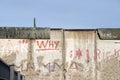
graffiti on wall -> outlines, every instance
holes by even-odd
[[[13,43],[15,42],[11,40],[8,40],[0,46],[0,52],[2,55],[2,52],[4,56],[4,54],[19,53],[27,53],[28,51],[28,45],[30,41],[28,39],[24,39],[22,40],[17,40],[17,44]],[[60,41],[48,40],[33,40],[33,42],[36,46],[37,44],[37,49],[35,49],[35,51],[39,51],[50,50],[59,50],[59,47],[58,47],[60,43]],[[1,54],[0,56],[2,56]]]
[[[20,40],[15,41],[15,42],[11,40],[8,40],[3,43],[1,43],[0,48],[0,53],[4,55],[8,54],[17,53],[27,53],[28,49],[28,45],[23,43],[26,43],[26,40]],[[22,41],[23,44],[18,44],[22,42],[20,41]],[[15,44],[16,41],[17,44]]]
[[[46,72],[54,72],[59,70],[63,68],[63,64],[59,62],[56,62],[56,59],[55,61],[54,59],[55,62],[44,63],[42,61],[41,59],[41,61],[37,61],[37,63],[39,67],[39,68],[36,70],[41,71],[44,69],[41,70],[41,66],[42,67],[48,71]],[[15,65],[15,68],[20,71],[24,73],[25,72],[27,72],[30,71],[28,70],[35,68],[31,66],[30,68],[30,66],[31,62],[30,64],[27,59],[26,60],[22,60],[20,64],[21,65]],[[32,63],[32,65],[35,65],[35,63]],[[41,57],[40,55],[39,57]],[[36,69],[34,69],[34,70],[35,70]]]
[[[36,63],[30,63],[29,59],[25,58],[20,59],[22,60],[18,60],[19,52],[20,54],[23,53],[27,53],[27,57],[28,55],[30,42],[32,42],[33,47],[34,46],[33,48],[36,48],[32,50],[35,50],[35,52],[38,51],[45,51],[52,50],[50,51],[55,50],[59,50],[60,41],[52,40],[33,40],[31,41],[27,39],[21,39],[19,40],[7,40],[3,41],[6,43],[1,43],[0,46],[1,48],[0,57],[4,58],[5,61],[11,64],[15,64],[16,71],[17,70],[23,72],[23,74],[25,74],[31,70],[34,70],[33,73],[37,73],[36,72],[34,68],[36,67],[34,67]],[[58,62],[54,62],[44,63],[44,64],[40,61],[38,60],[39,69],[36,71],[38,72],[42,71],[40,69],[41,67],[45,67],[43,68],[49,71],[47,72],[53,72],[58,70],[61,69],[62,65],[63,64]],[[17,60],[20,62],[16,64],[15,62],[16,62],[16,60]]]
[[[120,56],[120,49],[112,49],[112,50],[110,50],[108,49],[108,50],[104,50],[104,49],[97,49],[97,50],[92,51],[93,53],[90,53],[91,51],[90,49],[85,49],[85,50],[82,49],[82,50],[79,48],[79,49],[77,49],[76,51],[73,51],[73,50],[69,51],[68,55],[69,54],[69,58],[74,59],[75,57],[76,59],[81,59],[84,56],[85,59],[86,59],[87,62],[89,62],[90,60],[94,59],[95,61],[96,59],[105,59],[105,58],[108,58],[109,56],[113,55],[117,57]],[[92,57],[91,54],[95,54]],[[84,55],[85,55],[85,56]]]
[[[38,49],[36,49],[37,51],[44,50],[59,50],[58,46],[60,42],[58,41],[48,40],[44,40],[46,41],[36,41],[36,43],[38,47]]]
[[[71,70],[71,72],[75,70],[77,71],[78,70],[82,72],[84,68],[85,69],[86,68],[82,63],[78,62],[76,62],[81,60],[80,59],[84,57],[84,58],[86,62],[90,62],[93,58],[94,60],[99,59],[101,59],[99,60],[109,58],[109,56],[113,55],[117,57],[118,56],[120,56],[120,49],[118,48],[114,48],[110,50],[110,49],[99,48],[95,50],[88,49],[84,49],[78,48],[76,50],[72,50],[68,51],[68,57],[72,59],[76,59],[75,60],[71,61],[71,62],[68,66],[68,63],[66,63],[66,67],[68,68],[68,71]],[[0,46],[1,50],[1,53],[8,54],[12,54],[10,55],[4,56],[2,57],[6,59],[10,64],[10,62],[14,62],[14,61],[16,58],[17,53],[28,53],[28,48],[29,40],[17,40],[17,42],[15,42],[19,45],[13,45],[15,44],[12,40],[8,40],[5,44],[6,45],[2,45]],[[36,74],[40,74],[42,70],[41,67],[42,67],[48,71],[48,73],[57,71],[63,68],[64,65],[61,63],[57,62],[53,62],[43,63],[42,60],[44,59],[38,60],[37,59],[37,63],[29,63],[27,59],[23,59],[19,65],[15,65],[15,68],[20,71],[23,72],[27,72],[31,70],[35,70],[33,65],[37,64],[39,67],[36,73],[36,70],[35,72]],[[50,40],[33,40],[33,44],[35,45],[35,51],[45,51],[49,50],[53,51],[55,50],[59,50],[60,41]],[[91,54],[95,54],[93,55],[91,57]],[[40,59],[40,58],[41,57],[37,58]],[[75,61],[77,59],[79,60]],[[0,57],[2,56],[1,54]]]

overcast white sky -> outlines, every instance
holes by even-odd
[[[62,28],[66,29],[67,28],[74,29],[72,28],[81,29],[107,28],[120,28],[120,0],[0,0],[0,26],[7,26],[16,27],[14,26],[21,27],[32,27],[33,25],[33,18],[36,17],[36,23],[38,27],[43,27],[58,28]]]

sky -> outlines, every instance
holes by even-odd
[[[120,28],[120,0],[0,0],[0,26],[3,27],[33,27],[33,22],[34,16],[36,19],[36,23],[37,27],[47,27],[54,28],[73,29],[87,29],[106,28]]]

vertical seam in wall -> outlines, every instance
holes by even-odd
[[[65,51],[65,36],[63,28],[62,30],[62,57],[63,69],[62,70],[63,80],[67,79],[66,78],[65,72],[66,74],[65,65],[65,58],[66,60]]]
[[[97,38],[96,40],[97,36],[97,30],[95,30],[95,35],[94,33],[95,39],[94,40],[95,44],[94,42],[95,48],[94,55],[95,67],[95,80],[97,80]]]
[[[28,49],[28,53],[27,58],[28,56],[27,60],[28,58],[28,65],[27,63],[28,69],[27,73],[28,72],[29,73],[29,77],[31,77],[31,79],[32,79],[34,75],[32,75],[34,71],[34,65],[33,60],[34,62],[33,55],[33,39],[29,39]]]

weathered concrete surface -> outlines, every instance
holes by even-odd
[[[63,67],[62,60],[62,31],[60,30],[53,30],[55,31],[51,31],[51,39],[46,40],[32,39],[0,39],[0,57],[9,64],[13,64],[15,65],[15,69],[25,75],[26,79],[27,80],[42,80],[40,79],[47,80],[61,80],[62,78],[62,65]]]
[[[120,40],[120,29],[118,28],[110,28],[106,29],[102,28],[104,29],[98,29],[98,34],[100,38],[100,39],[105,40]]]
[[[50,39],[50,28],[42,28],[38,27],[40,28],[25,27],[0,27],[0,39]]]
[[[95,78],[95,69],[94,71],[95,66],[94,63],[95,65],[94,58],[94,51],[95,47],[94,49],[95,44],[94,40],[95,38],[94,31],[65,31],[65,42],[64,46],[65,45],[66,61],[66,80],[94,80]]]
[[[119,73],[120,69],[120,54],[119,56],[120,52],[120,41],[118,40],[97,40],[97,52],[98,50],[97,55],[97,69],[98,77],[97,75],[98,79],[96,80],[119,80],[120,78],[120,71]]]
[[[119,63],[120,57],[119,59],[120,47],[120,40],[100,40],[98,36],[94,30],[76,30],[64,30],[58,29],[60,30],[51,30],[51,31],[50,35],[51,39],[44,40],[46,39],[0,39],[0,57],[5,61],[10,64],[14,64],[16,70],[25,75],[26,80],[119,80],[120,76],[119,69],[120,64]]]

